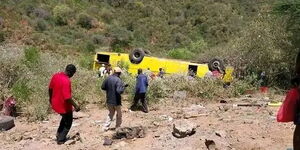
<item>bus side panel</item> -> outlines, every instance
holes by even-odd
[[[198,64],[197,75],[197,76],[201,78],[205,77],[206,73],[210,70],[209,69],[207,64],[200,64],[199,66]]]
[[[171,74],[185,74],[183,75],[187,74],[188,70],[188,65],[185,63],[177,61],[170,60],[166,60],[166,73]]]

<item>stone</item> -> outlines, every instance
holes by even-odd
[[[222,130],[218,130],[220,131],[215,131],[215,134],[220,137],[225,138],[226,138],[226,134],[227,136],[226,131]]]
[[[76,141],[74,140],[69,140],[64,143],[67,145],[72,145],[76,143]]]
[[[216,145],[214,141],[215,140],[211,140],[205,139],[205,144],[208,150],[216,150]]]
[[[112,145],[113,141],[114,140],[112,140],[107,137],[106,138],[105,136],[103,145],[108,146],[108,145]]]
[[[119,139],[124,138],[128,139],[139,138],[144,138],[146,136],[146,132],[144,127],[140,126],[136,127],[128,127],[118,128],[114,136],[114,138]]]
[[[173,125],[173,131],[172,133],[174,137],[178,138],[182,138],[193,135],[194,133],[195,135],[196,129],[197,126],[193,123],[187,120],[177,120],[179,121],[175,121]]]

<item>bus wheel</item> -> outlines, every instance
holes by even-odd
[[[131,63],[138,64],[142,61],[145,55],[145,53],[142,49],[138,48],[134,50],[129,54],[129,58],[131,62]]]
[[[221,71],[221,72],[225,70],[225,67],[223,61],[222,61],[219,59],[215,58],[211,60],[208,65],[210,71],[215,71],[216,70]]]

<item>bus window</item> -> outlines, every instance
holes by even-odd
[[[197,70],[198,66],[194,65],[189,65],[188,70],[189,68],[188,73],[190,76],[194,76],[197,75]]]
[[[109,55],[97,54],[97,58],[98,62],[103,63],[109,63],[109,60],[110,56]]]

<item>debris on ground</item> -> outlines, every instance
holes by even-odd
[[[192,105],[189,107],[184,108],[182,109],[183,117],[184,119],[195,118],[202,116],[207,116],[209,113],[205,108],[204,106],[199,104],[200,105]]]
[[[226,134],[227,136],[226,131],[222,130],[218,130],[220,131],[215,131],[215,134],[220,137],[225,138],[226,138]]]
[[[64,143],[67,145],[72,145],[76,143],[76,141],[74,140],[69,140]]]
[[[112,145],[113,141],[114,140],[109,139],[111,138],[105,137],[104,136],[104,141],[103,145],[107,146]]]
[[[172,133],[174,137],[179,138],[183,138],[189,136],[190,136],[196,133],[196,125],[193,123],[187,120],[179,120],[175,122],[174,121],[173,127],[173,131]]]
[[[215,150],[216,149],[216,145],[214,141],[213,140],[209,140],[205,139],[205,144],[208,150]]]
[[[139,127],[128,127],[118,128],[115,133],[114,138],[119,139],[125,138],[127,139],[140,138],[144,138],[146,134],[145,128],[141,126],[137,126]]]

